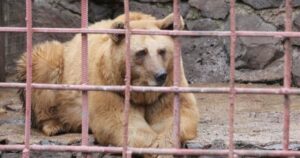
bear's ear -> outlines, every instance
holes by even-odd
[[[163,30],[173,30],[174,26],[173,28],[174,14],[172,13],[170,14],[164,18],[162,19],[157,20],[156,23],[159,28]],[[180,16],[180,28],[178,29],[183,30],[184,28],[184,26],[185,24],[182,16]]]
[[[123,34],[116,34],[112,33],[114,34],[110,34],[110,36],[114,43],[115,42],[117,44],[121,42],[125,37],[125,35]],[[111,27],[113,29],[124,29],[125,27],[124,28],[124,23],[119,21],[115,22],[114,22]]]

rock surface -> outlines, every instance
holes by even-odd
[[[270,65],[264,69],[250,71],[246,69],[247,70],[236,70],[236,74],[235,72],[236,77],[236,81],[240,82],[244,82],[269,83],[276,82],[276,81],[280,83],[283,78],[283,60],[282,58],[277,60]]]
[[[184,66],[186,71],[185,72],[190,83],[207,82],[205,81],[216,82],[220,82],[228,80],[229,65],[228,65],[229,59],[223,44],[223,40],[219,38],[213,38],[202,37],[198,38],[182,38],[182,51]]]
[[[236,17],[236,28],[237,30],[250,31],[276,31],[276,27],[263,21],[263,19],[258,16],[254,14],[237,14]],[[242,37],[240,38],[244,45],[251,46],[263,44],[276,44],[280,41],[279,40],[278,38],[268,37]]]
[[[215,0],[211,1],[203,0],[189,0],[189,4],[194,7],[200,10],[202,15],[205,17],[216,19],[223,19],[227,16],[229,12],[229,8],[228,3],[224,0]]]
[[[300,59],[300,51],[299,49],[295,49],[294,53],[293,54],[293,65],[292,70],[293,80],[295,85],[300,87],[300,61],[299,63]]]
[[[172,12],[172,4],[153,4],[143,3],[132,1],[130,1],[130,9],[133,11],[143,11],[145,13],[150,14],[156,16],[154,17],[162,18],[166,16],[171,12]],[[123,13],[123,8],[119,11],[118,15],[122,13]]]
[[[283,7],[285,3],[285,0],[243,0],[241,1],[247,4],[256,9],[263,9],[274,8]],[[300,0],[293,0],[293,6],[296,7],[300,5]]]
[[[237,42],[236,55],[235,59],[236,61],[237,79],[241,82],[257,82],[280,83],[282,79],[282,72],[283,65],[280,61],[283,55],[283,39],[271,37],[239,37]],[[229,71],[229,38],[211,37],[184,37],[182,41],[182,49],[185,69],[189,82],[227,82]],[[237,30],[252,31],[284,31],[284,9],[278,7],[284,7],[283,0],[241,0],[236,2],[236,26]],[[186,26],[186,30],[201,31],[225,31],[229,30],[229,0],[185,0],[180,3],[181,13],[185,20]],[[51,0],[47,1],[35,0],[33,10],[33,23],[34,27],[80,27],[80,0]],[[123,0],[89,0],[89,22],[92,23],[105,19],[113,18],[123,13],[124,9]],[[172,12],[173,8],[172,0],[135,0],[130,2],[130,10],[151,14],[156,17],[161,18]],[[25,34],[19,34],[7,33],[7,40],[7,72],[14,74],[14,61],[25,49]],[[10,26],[25,26],[25,13],[23,1],[9,0],[7,4],[6,11],[10,20],[5,23]],[[46,40],[53,40],[66,41],[73,37],[73,34],[50,33],[35,33],[33,37],[34,44],[42,42]],[[300,0],[293,0],[294,11],[293,16],[293,31],[300,31]],[[293,50],[300,46],[300,38],[292,38]],[[296,70],[293,70],[293,83],[299,86]],[[294,63],[300,63],[300,58],[294,58]],[[18,9],[18,13],[13,11]]]
[[[236,61],[236,80],[240,82],[279,82],[283,77],[283,63],[281,59],[283,55],[283,52],[280,38],[268,37],[239,37],[237,42],[236,55],[235,59]],[[276,31],[276,27],[274,25],[267,23],[259,16],[255,14],[251,14],[243,12],[239,12],[236,17],[236,26],[237,30],[252,31]],[[228,53],[229,51],[229,42],[226,46]]]
[[[256,9],[260,9],[271,8],[278,7],[285,1],[283,0],[262,0],[264,1],[260,0],[241,0],[245,3],[251,6]]]
[[[168,2],[172,2],[172,0],[138,0],[136,1],[145,2],[157,2],[161,3]]]
[[[220,25],[219,27],[218,22],[209,18],[205,18],[203,19],[199,19],[195,20],[187,21],[187,26],[188,30],[196,30],[207,31],[216,30],[220,28]]]
[[[79,14],[74,14],[75,11],[77,13],[78,9],[76,10],[78,7],[79,3],[74,4],[71,6],[67,6],[71,8],[64,9],[64,10],[60,8],[61,6],[66,5],[67,1],[60,1],[59,5],[53,2],[54,3],[34,3],[33,10],[33,27],[39,27],[60,28],[76,28],[80,27],[80,18]],[[34,44],[40,43],[45,41],[48,40],[58,40],[63,42],[71,39],[74,35],[72,34],[64,34],[46,33],[48,34],[42,33],[36,33],[33,39]],[[69,11],[70,9],[74,9],[74,12]],[[47,12],[44,11],[47,10]]]
[[[264,44],[260,45],[251,47],[248,47],[246,52],[245,55],[241,56],[240,59],[245,63],[244,67],[239,67],[241,68],[255,70],[263,69],[275,60],[283,56],[283,52],[279,51],[274,45],[270,44]]]

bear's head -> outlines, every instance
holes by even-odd
[[[155,35],[131,35],[130,45],[131,63],[131,85],[140,86],[169,86],[173,84],[172,80],[173,74],[173,63],[174,45],[174,41],[173,37],[169,36]],[[162,19],[156,19],[150,16],[143,14],[138,13],[134,13],[130,15],[130,28],[133,29],[158,30],[169,30],[173,29],[173,22],[174,18],[173,14],[171,14]],[[122,54],[123,61],[124,63],[122,69],[124,76],[125,72],[125,49],[126,51],[125,34],[112,34],[111,37],[115,49],[114,53]],[[152,93],[132,93],[134,98],[134,102],[139,103],[144,103],[146,102],[150,104],[158,98],[159,93],[154,94]],[[124,29],[124,24],[122,19],[124,19],[124,14],[123,17],[120,17],[113,23],[112,28],[119,29]],[[184,22],[181,16],[181,30],[184,26]],[[115,52],[120,51],[122,52]]]

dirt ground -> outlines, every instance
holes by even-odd
[[[283,102],[284,100],[282,95],[238,95],[236,101],[234,131],[235,131],[234,138],[237,148],[248,148],[271,149],[280,149],[283,131]],[[224,142],[224,144],[228,144],[228,111],[229,103],[228,94],[196,94],[201,116],[198,130],[199,135],[197,139],[192,142],[198,142],[202,145],[206,146],[215,145],[219,148],[220,142]],[[300,134],[299,136],[300,128],[299,124],[300,116],[300,96],[291,96],[291,108],[290,133],[291,149],[298,150],[299,148]],[[271,86],[260,84],[239,84],[238,87],[273,88],[279,86]],[[198,85],[211,87],[216,86],[220,87],[229,86],[224,84],[210,84],[206,85]]]
[[[238,95],[236,102],[235,117],[235,133],[234,137],[237,148],[279,149],[281,148],[280,142],[282,138],[283,118],[283,96],[279,95]],[[196,94],[197,99],[201,116],[198,129],[199,136],[194,140],[189,143],[188,147],[193,148],[214,148],[221,149],[226,148],[226,144],[228,143],[228,114],[227,112],[229,103],[228,94]],[[0,89],[0,144],[18,144],[23,143],[24,123],[24,117],[22,111],[21,104],[15,90],[9,89]],[[291,149],[296,150],[300,149],[300,127],[299,123],[300,117],[300,96],[292,96],[290,133]],[[33,129],[31,143],[38,144],[58,144],[71,145],[80,143],[80,134],[67,134],[50,137],[45,136],[41,133]],[[269,88],[277,86],[270,86],[259,84],[240,84],[239,87],[265,87]],[[198,84],[193,86],[213,87],[216,86],[220,87],[229,86],[226,84]],[[93,142],[92,136],[90,137],[91,143]]]

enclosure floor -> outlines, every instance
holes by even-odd
[[[234,138],[237,148],[253,148],[276,149],[281,148],[280,142],[281,143],[283,131],[283,102],[284,100],[282,95],[251,95],[238,95],[236,101],[234,125],[234,132],[235,130]],[[228,144],[228,118],[229,96],[228,94],[197,94],[197,99],[201,117],[198,130],[199,135],[197,139],[193,140],[193,142],[198,142],[205,146],[215,145],[219,148],[220,143]],[[291,96],[291,115],[290,134],[291,148],[295,149],[299,149],[300,133],[300,96],[295,96]],[[273,88],[279,86],[271,86],[260,84],[238,84],[237,87]],[[199,84],[195,86],[214,87],[212,86],[222,87],[228,85],[222,84]]]
[[[236,100],[235,119],[234,127],[235,129],[235,133],[234,137],[237,148],[252,148],[275,149],[280,149],[281,147],[280,143],[282,139],[283,119],[283,97],[280,95],[238,95]],[[228,94],[196,94],[201,118],[199,122],[198,133],[198,137],[194,140],[190,142],[192,148],[226,148],[228,141],[228,114],[227,112],[229,104]],[[20,102],[17,95],[16,90],[0,89],[0,144],[16,144],[23,143],[24,123],[24,118]],[[48,137],[36,130],[32,130],[32,136],[31,143],[38,144],[60,144],[71,145],[80,143],[80,134],[65,134],[57,136]],[[292,144],[291,148],[299,149],[300,147],[298,144],[300,140],[300,96],[291,96],[291,121],[290,140]],[[271,88],[277,86],[270,86],[259,84],[239,84],[238,87],[264,87]],[[197,84],[192,86],[211,87],[217,86],[222,87],[227,86],[227,84]],[[90,136],[91,144],[93,141],[92,135]]]

